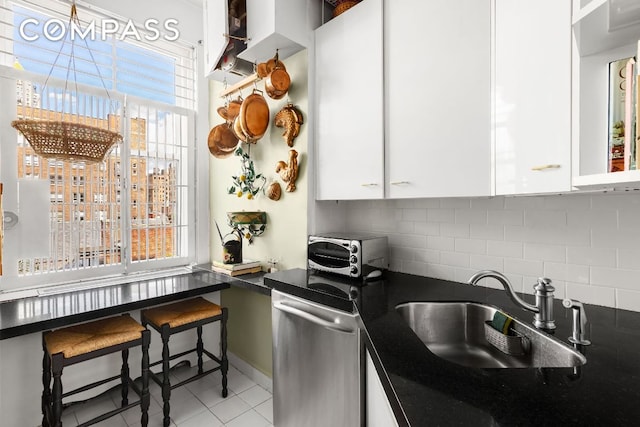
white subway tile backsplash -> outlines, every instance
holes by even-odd
[[[595,210],[601,209],[606,210],[610,209],[619,210],[626,209],[630,207],[640,207],[640,195],[626,192],[622,194],[612,194],[610,193],[592,197],[592,201],[591,208]]]
[[[529,210],[525,211],[524,220],[524,225],[528,227],[550,226],[567,225],[567,213],[564,211],[553,211],[555,210],[543,211]]]
[[[542,261],[534,261],[518,259],[509,258],[505,258],[504,262],[505,266],[505,272],[524,276],[529,276],[538,277],[543,276],[544,270],[544,266]]]
[[[547,277],[555,281],[555,280],[586,284],[589,284],[590,272],[590,267],[585,265],[579,265],[550,262],[544,262],[544,277]]]
[[[524,211],[520,210],[488,210],[488,224],[495,225],[505,225],[520,226],[524,224]]]
[[[547,261],[566,262],[567,258],[566,253],[566,247],[562,245],[550,245],[535,243],[524,243],[524,259],[531,260]]]
[[[586,211],[590,209],[591,205],[591,197],[586,194],[574,194],[576,195],[544,196],[544,205],[545,209],[554,210],[567,210],[565,211],[575,210]]]
[[[487,254],[490,255],[499,257],[522,258],[523,256],[523,250],[524,244],[520,242],[500,241],[493,241],[489,240],[487,243]]]
[[[545,198],[542,196],[531,196],[529,197],[505,197],[505,209],[519,209],[536,210],[540,210],[545,208]]]
[[[638,222],[640,218],[640,207],[632,207],[634,208],[629,208],[618,211],[618,228],[623,230],[631,228],[636,227]]]
[[[427,248],[435,250],[444,251],[455,251],[455,239],[451,237],[433,236],[427,236]]]
[[[446,265],[456,267],[470,267],[470,258],[469,254],[457,252],[440,252],[440,263]]]
[[[408,260],[414,260],[416,251],[414,248],[405,247],[389,245],[389,254],[390,258],[394,258]]]
[[[414,257],[416,261],[427,263],[432,263],[436,264],[440,263],[440,256],[441,252],[437,250],[432,250],[426,249],[428,250],[414,250]]]
[[[502,257],[490,256],[484,255],[470,254],[470,262],[469,267],[475,271],[484,270],[495,270],[500,272],[504,271],[504,258]]]
[[[447,209],[445,208],[456,209],[469,209],[471,204],[470,199],[464,198],[444,198],[440,200],[440,208]]]
[[[479,210],[489,210],[493,209],[500,210],[504,209],[504,202],[505,198],[500,196],[496,197],[482,198],[474,198],[470,199],[472,209]]]
[[[455,251],[460,252],[466,253],[481,254],[486,254],[487,246],[486,241],[478,239],[473,239],[455,238]]]
[[[640,311],[640,292],[618,289],[616,291],[616,295],[617,307],[622,309],[634,311]]]
[[[470,225],[467,223],[460,224],[446,223],[442,223],[440,226],[440,235],[443,236],[453,237],[470,238]]]
[[[579,264],[595,266],[610,267],[616,267],[616,255],[617,257],[616,249],[612,248],[603,248],[579,247],[567,246],[567,262],[573,264]]]
[[[454,280],[461,283],[466,283],[469,279],[471,277],[477,272],[477,270],[466,268],[456,268],[454,274]]]
[[[589,246],[591,241],[591,235],[589,229],[585,227],[574,227],[570,226],[565,229],[566,233],[565,240],[566,245],[575,246]]]
[[[625,269],[640,270],[640,249],[617,249],[617,258],[618,262],[617,267],[620,268]]]
[[[504,226],[500,225],[476,224],[470,224],[470,237],[473,239],[496,240],[504,240]]]
[[[611,307],[615,307],[616,302],[615,289],[601,287],[568,282],[566,285],[566,298],[574,299],[584,303]]]
[[[427,212],[423,209],[402,209],[402,218],[404,221],[423,222],[427,222]]]
[[[483,210],[461,209],[455,209],[455,222],[462,224],[487,224],[487,211]]]
[[[414,199],[414,206],[412,207],[423,209],[435,208],[439,208],[440,206],[441,199],[437,198],[429,198],[425,199]]]
[[[429,222],[425,223],[414,223],[414,231],[416,234],[430,236],[440,236],[440,223],[434,223]]]
[[[566,296],[589,303],[640,311],[640,194],[618,193],[553,196],[424,199],[357,201],[345,203],[346,223],[350,230],[372,232],[389,236],[390,246],[390,269],[397,271],[464,282],[475,272],[482,269],[492,269],[505,273],[517,291],[530,294],[536,277],[545,276],[553,279],[557,299]],[[482,284],[494,288],[503,289],[496,280],[483,280]]]
[[[444,222],[455,223],[455,209],[427,209],[427,220],[430,222]]]
[[[437,264],[428,264],[428,276],[446,280],[455,280],[455,268],[449,266]]]
[[[614,288],[632,290],[640,290],[640,276],[637,270],[627,270],[602,267],[591,267],[590,274],[591,284]]]
[[[402,261],[402,271],[408,274],[412,274],[422,276],[427,276],[428,270],[428,265],[425,263],[414,261]]]
[[[394,246],[412,248],[427,248],[427,237],[419,235],[411,234],[393,234],[388,236],[389,245]]]
[[[615,248],[625,250],[633,250],[637,249],[640,243],[640,226],[633,229],[598,228],[591,229],[591,244],[593,247],[608,248]]]
[[[590,210],[572,210],[567,211],[567,224],[571,227],[594,228],[604,228],[609,229],[612,227],[616,227],[617,223],[617,211],[613,210],[602,210],[598,211]]]

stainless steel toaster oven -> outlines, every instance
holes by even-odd
[[[308,268],[333,273],[355,278],[365,277],[374,270],[383,270],[388,268],[388,238],[384,236],[378,236],[349,233],[325,233],[309,236],[308,243]]]

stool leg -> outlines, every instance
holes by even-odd
[[[42,423],[42,427],[50,427],[49,418],[51,403],[51,362],[43,335],[42,341],[43,351],[43,361],[42,368],[43,370],[42,374],[43,390],[41,403],[41,407],[43,416]]]
[[[225,306],[222,309],[221,336],[221,360],[222,384],[223,388],[222,393],[222,397],[226,398],[228,394],[227,383],[228,362],[227,355],[227,328],[228,310]]]
[[[150,331],[145,329],[142,333],[142,384],[141,407],[142,416],[141,417],[141,427],[148,427],[148,410],[150,405],[149,380],[149,355],[148,353],[150,341]]]
[[[128,380],[130,376],[128,362],[129,349],[123,349],[122,352],[121,382],[121,398],[122,396],[121,406],[123,407],[128,405]]]
[[[163,413],[164,417],[163,422],[163,427],[169,427],[170,421],[170,403],[169,403],[171,392],[171,387],[169,377],[169,367],[170,357],[168,344],[170,336],[168,323],[161,327],[161,336],[163,344],[162,356],[163,376],[162,392],[163,404]]]
[[[52,427],[61,427],[62,425],[61,421],[63,408],[62,401],[63,388],[61,379],[63,367],[63,355],[59,353],[52,356],[53,386],[52,399],[53,397],[53,404]]]
[[[203,370],[203,347],[204,349],[202,338],[202,329],[203,331],[202,325],[198,325],[200,326],[197,326],[197,348],[196,346],[198,361],[197,360],[198,368],[198,374],[202,374]]]

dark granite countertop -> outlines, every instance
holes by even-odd
[[[355,301],[363,323],[366,343],[400,426],[422,426],[426,425],[521,426],[575,425],[586,426],[614,425],[618,426],[637,425],[640,417],[640,313],[589,305],[584,305],[589,321],[591,345],[585,348],[587,363],[579,368],[474,369],[451,363],[432,354],[395,311],[396,304],[412,301],[473,301],[497,306],[518,319],[530,323],[533,314],[515,306],[503,291],[401,273],[386,272],[383,279],[360,288],[360,295]],[[291,270],[267,275],[265,285],[330,305],[332,300],[325,292],[309,288],[307,270]],[[572,320],[569,311],[563,308],[560,300],[555,300],[556,337],[565,342],[571,332]],[[534,296],[526,295],[525,300],[532,301]]]
[[[231,277],[208,270],[205,264],[193,268],[192,272],[159,278],[135,281],[114,285],[87,289],[71,290],[64,292],[19,299],[0,303],[0,340],[56,328],[149,307],[222,290],[234,286],[240,286],[269,295],[271,290],[263,284],[263,273],[259,273],[237,277]],[[55,287],[49,290],[55,292]]]

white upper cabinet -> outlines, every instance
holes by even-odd
[[[573,166],[573,186],[582,189],[615,188],[640,188],[640,170],[635,170],[609,173],[609,131],[608,127],[609,101],[609,62],[637,55],[640,36],[640,2],[636,0],[573,0],[573,81],[572,85],[573,99],[573,126],[572,130]]]
[[[315,126],[316,188],[316,198],[320,200],[375,199],[384,197],[384,122],[383,99],[382,0],[365,0],[316,30],[315,35],[315,100],[317,121]]]
[[[384,26],[386,130],[387,197],[394,198],[477,196],[486,196],[491,194],[491,51],[491,0],[389,0],[384,4]]]
[[[229,33],[228,22],[228,11],[227,0],[203,0],[204,30],[204,72],[206,76],[219,80],[223,80],[224,76],[222,70],[215,70],[215,68],[226,49],[228,44],[228,39],[224,35]]]
[[[495,79],[494,91],[495,173],[496,195],[560,192],[571,191],[571,0],[496,0],[495,7],[494,67]]]
[[[321,14],[322,2],[318,0],[246,0],[247,20],[247,49],[239,54],[240,58],[253,62],[262,62],[274,55],[277,48],[280,58],[284,59],[303,49],[309,47],[313,39],[313,30],[321,25]]]
[[[321,25],[323,4],[320,0],[246,0],[246,7],[235,8],[233,27],[229,29],[229,0],[204,0],[205,38],[205,75],[218,80],[225,78],[232,81],[241,79],[232,74],[214,69],[226,50],[241,59],[253,63],[263,62],[274,56],[278,49],[280,59],[284,59],[311,45],[314,29]],[[246,34],[247,42],[235,39],[231,41],[237,45],[228,51],[229,34],[242,37]]]

